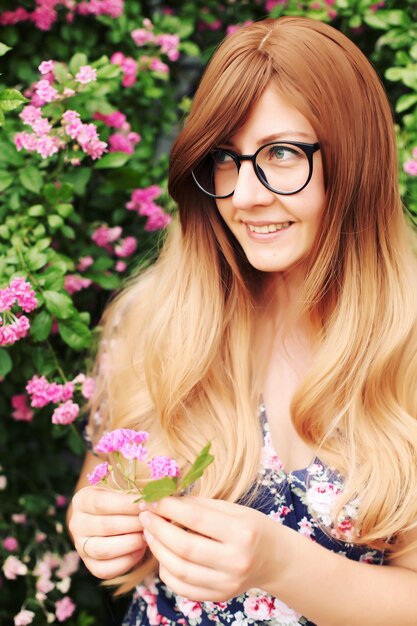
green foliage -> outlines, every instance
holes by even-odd
[[[166,194],[168,149],[186,114],[203,67],[229,28],[267,16],[266,0],[158,2],[126,0],[121,17],[75,15],[72,23],[66,20],[68,8],[59,5],[56,20],[43,32],[28,20],[0,27],[0,55],[3,61],[0,88],[0,289],[4,289],[15,276],[24,277],[35,290],[39,306],[28,314],[31,329],[25,339],[0,348],[0,489],[0,557],[3,562],[12,553],[24,561],[29,573],[12,581],[0,574],[0,623],[9,626],[22,606],[35,612],[34,626],[46,626],[62,593],[55,586],[43,604],[35,599],[36,565],[49,551],[61,557],[72,549],[65,529],[62,496],[71,497],[85,450],[78,425],[51,426],[52,405],[33,409],[33,420],[17,419],[11,398],[25,394],[26,383],[36,374],[62,385],[88,370],[101,314],[109,297],[133,270],[149,266],[158,254],[159,235],[145,229],[146,217],[125,208],[134,190],[159,185],[161,205],[168,214],[176,210]],[[404,172],[404,164],[417,160],[412,151],[417,147],[417,7],[414,0],[361,0],[309,1],[289,0],[269,8],[271,16],[304,15],[333,24],[357,44],[377,68],[385,84],[396,118],[402,191],[411,219],[417,223],[417,177]],[[16,134],[33,130],[18,117],[30,101],[36,83],[46,77],[39,73],[39,64],[54,59],[54,87],[60,96],[42,106],[42,116],[48,119],[60,149],[49,157],[15,145]],[[67,626],[101,626],[106,622],[104,593],[81,566],[73,576],[68,594],[78,606]],[[100,141],[109,142],[113,134],[139,133],[142,139],[127,153],[118,148],[95,159],[67,134],[62,116],[68,110],[77,111],[83,124],[95,124]],[[136,47],[130,32],[144,27],[144,18],[151,19],[155,33],[179,35],[180,58],[172,62],[155,42]],[[115,241],[99,247],[91,237],[102,224],[123,230]],[[112,60],[117,51],[138,64],[137,77],[127,87],[123,68]],[[212,459],[208,447],[179,487],[186,489]],[[117,257],[116,244],[128,236],[137,238],[137,252],[129,257]],[[35,0],[4,0],[1,11],[34,10]],[[130,130],[110,127],[101,118],[118,110],[124,114]],[[77,81],[76,74],[86,65],[96,71],[96,80],[84,84]],[[169,73],[152,69],[144,57],[155,57],[169,66]],[[1,542],[6,537],[17,538],[19,549],[9,553]],[[124,602],[113,605],[112,613],[123,612]],[[69,286],[82,279],[84,286],[77,291]],[[173,485],[164,479],[168,494]],[[25,523],[15,520],[25,513]],[[125,271],[119,261],[127,263]]]

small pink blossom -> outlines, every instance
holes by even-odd
[[[35,541],[38,543],[42,543],[46,540],[47,536],[46,534],[40,531],[37,531],[35,535]]]
[[[78,263],[77,268],[79,271],[83,271],[87,269],[94,263],[94,260],[92,256],[87,256],[83,257],[80,257]]]
[[[55,88],[51,86],[48,80],[42,79],[36,84],[35,91],[36,95],[45,103],[53,102],[58,96],[58,92]]]
[[[42,112],[40,108],[32,105],[26,105],[22,110],[19,115],[20,119],[26,124],[32,126],[34,122],[42,118]]]
[[[73,422],[78,416],[80,407],[75,403],[70,400],[68,400],[57,407],[54,411],[52,415],[52,423],[55,424],[67,425]]]
[[[100,247],[106,247],[110,243],[114,242],[121,236],[122,232],[122,227],[118,226],[110,228],[105,224],[95,230],[90,238]]]
[[[49,60],[47,61],[43,61],[38,67],[39,72],[43,75],[47,74],[54,71],[54,62],[53,60]]]
[[[129,140],[127,136],[121,133],[114,133],[110,135],[108,140],[109,144],[109,152],[123,152],[127,154],[134,154],[134,144]]]
[[[82,384],[81,391],[82,394],[84,398],[89,399],[93,397],[95,386],[95,380],[91,377],[86,377]]]
[[[79,70],[75,76],[76,81],[82,84],[87,84],[93,81],[97,81],[97,70],[88,65],[84,65],[86,66],[81,66]]]
[[[404,163],[403,168],[406,173],[412,176],[417,176],[417,160],[409,160]]]
[[[131,36],[134,42],[138,46],[142,46],[148,43],[154,42],[155,38],[153,32],[143,28],[139,28],[131,31]]]
[[[153,459],[147,463],[151,471],[151,475],[153,479],[158,479],[166,477],[176,477],[180,474],[180,469],[176,461],[168,457],[164,456],[158,456],[151,458]]]
[[[64,281],[64,287],[67,292],[71,295],[88,287],[92,284],[92,280],[75,274],[66,274]]]
[[[13,11],[6,11],[0,14],[0,24],[5,26],[9,25],[13,25],[19,23],[19,22],[28,20],[31,14],[25,9],[21,7]]]
[[[109,127],[118,128],[122,128],[126,123],[126,117],[121,111],[116,111],[110,114],[102,114],[97,112],[93,115],[93,119],[96,119],[101,121]]]
[[[130,429],[119,428],[104,434],[97,444],[95,448],[97,452],[106,454],[118,451],[132,444],[142,444],[148,439],[149,435],[146,431],[137,431]]]
[[[68,502],[68,498],[64,495],[63,495],[60,494],[56,496],[56,505],[58,508],[62,508],[66,506]]]
[[[22,315],[21,317],[15,318],[14,322],[0,326],[0,345],[11,345],[23,338],[27,336],[27,333],[30,327],[29,321],[27,317]],[[2,321],[0,317],[0,322]]]
[[[137,246],[137,241],[134,237],[130,236],[120,240],[119,245],[116,245],[114,249],[116,256],[123,258],[131,256],[136,250]]]
[[[17,540],[13,537],[6,537],[2,542],[3,547],[7,550],[11,552],[15,551],[18,549],[19,545]]]
[[[19,576],[25,576],[27,573],[27,566],[15,556],[11,555],[5,561],[3,565],[3,572],[5,577],[10,580],[15,580]]]
[[[27,518],[25,514],[21,513],[16,513],[11,516],[13,522],[17,524],[24,524],[27,522]]]
[[[49,383],[45,377],[34,375],[30,381],[29,380],[26,386],[26,390],[31,397],[31,407],[41,408],[45,406],[49,403],[56,403],[68,400],[72,397],[73,391],[73,387],[72,383],[59,384],[55,382]]]
[[[115,269],[116,271],[121,273],[125,271],[126,271],[127,267],[126,263],[122,261],[118,260],[115,265]]]
[[[55,607],[55,612],[58,622],[62,622],[68,619],[74,612],[76,607],[72,600],[67,595],[60,600],[57,601]]]
[[[28,396],[25,394],[17,394],[11,397],[11,403],[14,410],[12,412],[12,417],[17,421],[24,421],[28,422],[32,421],[33,417],[33,412],[28,405]]]
[[[99,483],[104,479],[108,477],[111,471],[111,467],[108,462],[104,462],[94,467],[92,473],[87,474],[87,479],[91,485],[95,485]]]
[[[35,616],[35,613],[29,610],[24,609],[14,616],[14,626],[26,626],[32,623],[33,620]]]
[[[169,73],[169,68],[167,64],[166,64],[156,57],[155,57],[150,60],[150,64],[149,66],[152,71],[160,72],[165,74]]]
[[[161,53],[167,54],[168,58],[172,61],[176,61],[179,57],[179,53],[178,48],[180,40],[179,36],[174,34],[161,34],[156,37],[156,42],[161,48]]]

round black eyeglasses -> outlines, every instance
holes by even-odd
[[[219,199],[230,197],[234,192],[238,179],[241,161],[251,161],[256,175],[260,182],[268,189],[274,193],[282,195],[291,195],[297,193],[306,187],[312,177],[313,169],[313,154],[320,149],[319,143],[287,142],[272,142],[262,145],[253,155],[240,155],[228,149],[218,148],[212,149],[191,172],[193,178],[200,190],[211,197]]]

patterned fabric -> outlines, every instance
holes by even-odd
[[[264,406],[259,409],[264,432],[264,445],[262,451],[260,470],[261,485],[251,506],[271,517],[278,523],[288,526],[328,549],[354,560],[374,564],[384,564],[383,552],[363,547],[359,547],[349,543],[358,502],[350,502],[344,509],[335,528],[332,524],[331,510],[335,499],[343,490],[343,478],[339,473],[316,458],[309,467],[286,473],[273,447]],[[195,626],[212,626],[213,622],[233,626],[247,626],[255,624],[267,624],[271,626],[316,626],[312,622],[276,598],[256,589],[250,589],[245,593],[226,602],[194,602],[175,594],[156,577],[151,577],[136,588],[129,610],[122,626],[148,626],[181,624]],[[322,530],[322,526],[326,526],[327,534]]]

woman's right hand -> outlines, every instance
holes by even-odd
[[[95,576],[102,579],[110,579],[127,572],[141,560],[147,547],[139,520],[139,508],[138,503],[133,503],[134,495],[102,488],[97,486],[86,486],[78,490],[73,498],[68,524],[76,550],[90,572]]]

